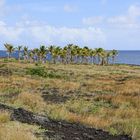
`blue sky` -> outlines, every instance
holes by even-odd
[[[140,0],[0,0],[0,49],[4,49],[3,44],[7,42],[12,44],[16,46],[19,45],[25,45],[31,48],[37,47],[41,45],[49,45],[51,44],[63,46],[69,43],[76,44],[82,46],[88,46],[92,48],[102,47],[106,49],[131,50],[140,50]]]

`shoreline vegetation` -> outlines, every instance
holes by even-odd
[[[49,61],[55,64],[57,63],[68,64],[94,64],[103,65],[107,65],[110,63],[114,64],[116,55],[118,54],[118,51],[116,50],[107,51],[102,48],[99,48],[91,49],[86,46],[85,45],[82,49],[80,46],[72,44],[68,44],[67,46],[63,47],[51,45],[52,46],[47,47],[43,45],[38,48],[32,49],[34,50],[29,50],[28,47],[24,46],[25,47],[21,46],[15,47],[13,45],[5,43],[4,45],[7,51],[8,59],[11,58],[11,54],[15,51],[19,52],[18,53],[18,60],[20,61],[22,57],[23,60],[27,62],[28,61],[31,63],[46,63],[47,59],[47,55],[50,55]]]
[[[14,138],[12,139],[17,140],[22,136],[22,140],[43,140],[45,135],[46,140],[50,138],[56,140],[56,133],[58,137],[63,139],[62,132],[66,131],[62,129],[66,126],[69,136],[74,132],[65,125],[71,123],[77,133],[84,134],[89,139],[94,140],[96,134],[92,134],[87,131],[87,127],[92,129],[109,132],[109,134],[106,133],[107,139],[102,134],[99,140],[106,140],[114,136],[114,139],[109,140],[121,140],[125,137],[126,140],[132,139],[136,140],[140,140],[140,66],[128,65],[114,64],[115,57],[118,52],[114,50],[115,53],[110,55],[110,57],[105,57],[107,53],[104,49],[98,48],[99,53],[95,55],[95,60],[93,56],[89,55],[90,49],[85,48],[78,48],[80,50],[80,55],[76,53],[73,55],[72,51],[74,47],[72,44],[72,48],[67,46],[66,52],[64,48],[57,52],[57,47],[51,47],[47,48],[42,46],[33,55],[29,54],[33,51],[27,49],[29,48],[19,47],[18,50],[19,54],[17,59],[11,58],[11,54],[16,50],[11,44],[5,44],[8,54],[8,58],[0,59],[0,104],[5,104],[19,112],[17,112],[17,120],[21,119],[20,123],[15,120],[11,121],[10,117],[11,113],[0,106],[0,139],[7,136],[7,140],[12,140],[8,137]],[[45,125],[45,130],[36,125],[27,124],[21,123],[22,122],[26,122],[26,120],[23,121],[21,116],[27,111],[27,117],[29,113],[38,115],[42,118],[47,117],[54,121],[57,125],[53,124],[53,127],[49,122],[48,130]],[[51,54],[50,61],[46,61],[46,54],[47,52]],[[81,130],[77,124],[81,124],[85,131]],[[75,137],[80,138],[80,134],[78,137],[75,133]],[[59,131],[58,127],[61,127],[61,132]],[[64,56],[60,53],[64,51]],[[92,60],[93,63],[88,64]],[[30,117],[28,119],[34,121]],[[17,128],[19,132],[16,132]],[[105,54],[104,57],[101,55]],[[20,110],[22,114],[20,114]]]

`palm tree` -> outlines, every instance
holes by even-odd
[[[8,55],[8,59],[11,58],[11,54],[14,52],[15,48],[12,46],[14,45],[8,44],[7,43],[5,44],[4,45],[7,50]]]
[[[31,64],[33,62],[34,52],[32,49],[29,53],[29,58]]]
[[[40,56],[40,62],[41,60],[43,64],[44,62],[44,58],[46,58],[47,51],[46,47],[42,45],[42,47],[41,45],[39,50]]]
[[[80,56],[80,63],[84,63],[84,53],[82,48],[81,47],[79,51],[81,52],[79,52]]]
[[[70,60],[72,64],[75,60],[75,58],[77,54],[77,46],[75,45],[74,44],[71,48],[71,57]]]
[[[102,48],[95,48],[96,53],[98,60],[98,66],[101,62],[101,58],[102,52],[105,50]]]
[[[48,50],[51,56],[51,60],[55,61],[53,59],[53,54],[55,47],[56,46],[52,45],[48,47]]]
[[[88,63],[89,53],[89,48],[86,46],[84,46],[83,50],[83,54],[84,62],[87,63]]]
[[[56,46],[52,45],[48,47],[49,52],[52,53],[52,51],[55,47]]]
[[[25,46],[23,49],[24,60],[26,60],[27,62],[28,58],[28,47]]]
[[[72,52],[73,44],[69,44],[66,46],[67,50],[67,54],[66,59],[67,63],[73,62],[72,61]]]
[[[76,50],[77,50],[76,63],[80,63],[81,53],[81,48],[78,46]]]
[[[22,46],[18,46],[17,48],[18,52],[18,60],[20,61],[21,52]]]
[[[104,49],[100,54],[101,61],[101,65],[105,65],[107,62],[106,58],[107,60],[107,53]]]
[[[111,51],[107,51],[106,53],[106,57],[107,61],[106,59],[107,62],[105,63],[109,64],[109,59],[112,55],[112,52]]]
[[[59,46],[55,47],[57,46],[55,46],[52,51],[53,64],[54,63],[55,64],[58,59],[59,53],[60,55],[60,50],[61,50]]]
[[[116,55],[117,57],[118,51],[113,49],[111,52],[112,57],[112,61],[114,65],[115,59]]]
[[[69,44],[63,48],[60,48],[62,47],[52,45],[47,48],[44,45],[40,46],[39,50],[38,48],[28,51],[28,47],[25,46],[23,49],[24,60],[28,60],[29,57],[31,63],[32,62],[39,62],[39,61],[43,63],[45,62],[46,54],[47,56],[48,52],[52,55],[51,56],[53,63],[59,62],[64,63],[68,63],[66,64],[73,63],[90,63],[94,64],[97,56],[98,60],[98,65],[103,64],[101,65],[108,64],[109,64],[109,59],[111,56],[112,60],[112,61],[114,65],[115,58],[118,53],[118,50],[106,51],[102,48],[89,49],[87,46],[85,46],[82,48],[76,45],[72,44]],[[8,43],[4,44],[4,45],[7,50],[8,56],[8,58],[10,58],[13,51],[14,51],[14,47],[10,44],[6,44]],[[20,62],[20,55],[22,47],[23,46],[19,46],[17,47],[18,53],[18,59]]]
[[[33,57],[33,61],[36,62],[38,62],[38,54],[39,50],[40,49],[36,48],[32,50]]]
[[[86,59],[87,61],[86,57],[88,56],[88,52],[87,48],[80,48],[80,51],[81,63],[86,63]]]
[[[61,48],[59,52],[59,53],[61,60],[62,63],[65,63],[65,60],[67,51],[66,50]]]
[[[92,64],[94,64],[96,59],[96,51],[92,49],[90,49],[89,52],[90,59]]]
[[[78,59],[79,51],[79,46],[78,45],[74,45],[72,46],[71,55],[71,62],[74,63],[72,62],[77,63],[78,63]]]

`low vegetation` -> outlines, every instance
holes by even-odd
[[[56,72],[52,70],[46,70],[46,68],[45,67],[37,66],[39,67],[29,68],[28,67],[26,74],[28,74],[34,76],[38,76],[46,78],[48,77],[49,78],[65,78],[63,74],[62,76],[60,72]]]
[[[5,103],[11,106],[18,107],[22,107],[26,109],[40,114],[47,115],[51,118],[58,120],[65,120],[71,122],[80,123],[89,126],[106,130],[113,134],[127,134],[138,140],[140,139],[140,79],[140,66],[116,65],[101,66],[99,65],[86,65],[82,64],[78,65],[74,64],[52,64],[46,63],[37,65],[32,63],[22,63],[22,60],[20,63],[16,60],[8,63],[1,59],[0,61],[0,102]],[[3,127],[0,127],[0,140],[5,136],[4,132],[8,132],[8,135],[12,136],[14,140],[18,139],[18,136],[22,136],[23,140],[25,134],[25,139],[32,139],[30,140],[38,139],[34,136],[33,132],[21,125],[24,124],[17,124],[17,122],[10,122],[7,112],[2,112],[0,115],[0,125]],[[12,71],[11,72],[7,71],[3,72],[1,69],[5,69],[8,68]],[[15,130],[18,130],[19,135],[15,135],[16,134]]]
[[[37,139],[33,133],[36,133],[40,131],[38,127],[33,126],[25,124],[17,123],[19,122],[14,122],[10,121],[10,113],[5,111],[0,111],[0,140],[20,140],[18,139],[23,140],[37,140]],[[38,139],[41,140],[41,138]]]

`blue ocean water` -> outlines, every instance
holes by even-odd
[[[140,65],[140,50],[138,51],[119,51],[119,52],[115,60],[115,63],[127,64]]]
[[[140,50],[138,51],[118,51],[118,55],[116,56],[115,63],[123,64],[127,64],[140,65]],[[3,57],[7,57],[7,55],[6,51],[0,51],[0,58]],[[16,57],[17,58],[18,57],[18,53],[16,52],[15,51],[12,55],[12,57]]]

